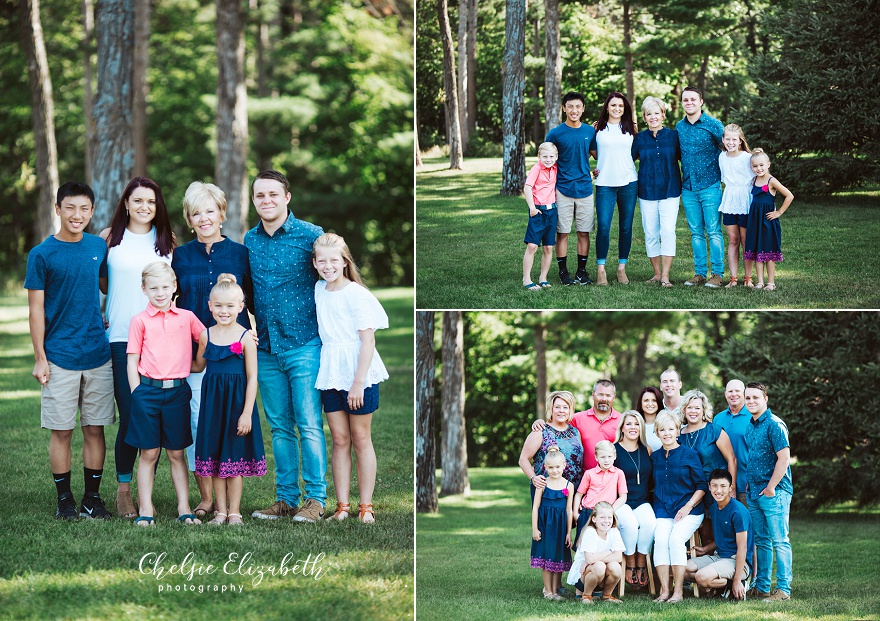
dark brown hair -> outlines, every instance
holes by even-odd
[[[121,243],[129,219],[126,203],[135,189],[142,187],[150,189],[155,193],[156,201],[155,215],[152,223],[156,230],[155,250],[159,256],[166,256],[170,255],[176,244],[165,202],[160,187],[151,179],[144,177],[134,177],[126,187],[118,203],[110,225],[110,232],[107,242],[109,249]]]
[[[288,180],[285,175],[280,172],[273,170],[266,170],[258,173],[251,185],[251,193],[253,196],[254,183],[259,179],[266,179],[278,181],[282,184],[285,194],[291,193]]]
[[[609,116],[608,107],[611,100],[615,98],[621,99],[624,103],[624,113],[620,125],[622,133],[628,133],[635,136],[638,131],[634,120],[633,109],[628,99],[621,92],[610,92],[604,102],[598,119],[596,125],[596,131],[601,131],[605,129],[608,123]]]

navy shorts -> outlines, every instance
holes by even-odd
[[[321,399],[323,407],[325,413],[329,412],[342,411],[355,415],[362,414],[370,414],[376,411],[379,406],[379,385],[375,384],[365,388],[364,393],[364,405],[356,410],[351,410],[348,405],[348,392],[346,391],[332,389],[328,390],[321,390]]]
[[[193,444],[190,417],[190,401],[192,394],[188,383],[184,382],[181,386],[166,389],[140,384],[135,389],[132,396],[129,426],[124,443],[136,448],[145,449],[163,448],[173,450],[182,450]]]
[[[540,246],[555,246],[556,240],[557,218],[558,220],[557,210],[554,204],[549,206],[535,205],[540,213],[534,216],[530,216],[528,222],[527,230],[525,234],[524,242],[534,244]]]
[[[722,215],[723,225],[728,226],[732,226],[736,225],[742,228],[747,228],[748,214],[731,214],[723,213]]]

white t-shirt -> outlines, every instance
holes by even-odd
[[[358,330],[389,328],[388,317],[381,305],[369,290],[352,281],[339,291],[326,291],[326,281],[320,279],[315,285],[315,300],[319,333],[322,343],[319,370],[315,388],[325,390],[334,389],[348,392],[355,377],[361,345]],[[364,383],[365,388],[383,381],[389,377],[377,350],[375,351]]]
[[[656,434],[654,427],[654,422],[650,423],[645,423],[645,431],[646,441],[648,445],[652,451],[657,451],[662,447],[662,443],[659,438]]]
[[[609,530],[605,539],[600,538],[595,528],[588,527],[584,529],[581,540],[571,566],[567,579],[568,584],[576,584],[580,579],[584,569],[587,566],[585,556],[588,553],[594,554],[606,551],[616,551],[625,552],[625,546],[619,531],[616,527]]]
[[[596,137],[598,156],[596,168],[600,171],[594,185],[600,186],[619,187],[625,186],[638,179],[636,170],[631,151],[634,138],[632,134],[622,132],[620,124],[613,125],[609,123],[602,131],[597,132]]]
[[[744,151],[734,158],[728,157],[725,151],[719,155],[719,163],[722,181],[725,185],[721,203],[719,207],[719,213],[745,215],[749,213],[751,201],[751,189],[752,181],[755,175],[751,168],[751,154]]]
[[[171,254],[163,257],[158,255],[155,249],[156,229],[154,226],[148,234],[137,234],[125,229],[121,243],[109,249],[107,262],[108,266],[108,290],[106,304],[106,315],[109,325],[107,333],[110,342],[128,342],[129,327],[132,317],[145,310],[148,304],[148,300],[142,289],[142,271],[149,263],[159,260],[171,264]]]

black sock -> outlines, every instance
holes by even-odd
[[[63,496],[72,496],[70,484],[71,482],[71,471],[67,471],[66,473],[53,473],[53,478],[56,485],[57,492],[59,499]]]
[[[102,476],[102,470],[95,470],[84,467],[85,495],[98,495]]]
[[[577,271],[581,273],[586,272],[586,268],[588,256],[578,254],[578,266]]]
[[[557,257],[557,262],[559,270],[560,273],[567,272],[567,256],[563,257]]]

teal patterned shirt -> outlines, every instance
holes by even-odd
[[[721,174],[718,160],[718,156],[722,148],[722,140],[724,129],[720,121],[703,112],[695,124],[690,123],[686,117],[679,121],[676,126],[679,136],[682,168],[682,187],[687,190],[694,191],[699,191],[721,182]]]

